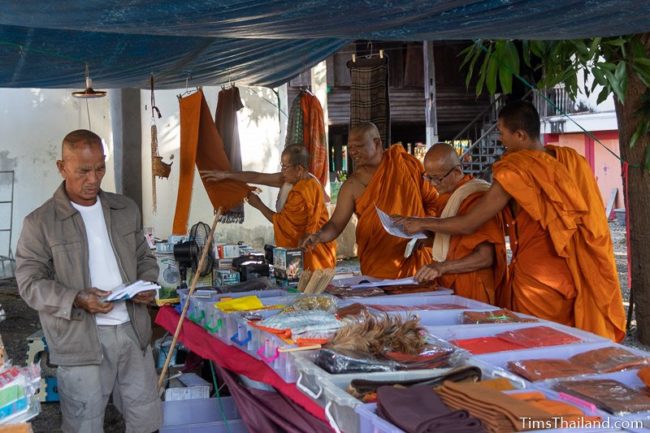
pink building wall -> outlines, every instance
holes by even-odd
[[[594,137],[600,141],[600,144],[586,134],[580,133],[554,134],[545,134],[544,139],[544,144],[552,144],[569,147],[573,148],[587,159],[597,180],[603,202],[606,206],[612,191],[615,187],[618,192],[614,208],[624,208],[624,202],[621,165],[619,160],[606,149],[608,149],[618,155],[620,155],[618,137],[618,131],[598,131],[593,133]]]

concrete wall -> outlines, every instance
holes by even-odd
[[[13,89],[0,89],[0,129],[3,133],[0,144],[0,170],[16,170],[12,247],[14,253],[24,217],[50,197],[61,181],[55,163],[60,155],[60,142],[67,132],[80,128],[89,128],[86,101],[72,98],[69,90]],[[172,155],[175,160],[169,180],[157,180],[158,211],[153,213],[151,194],[150,135],[151,115],[149,109],[150,93],[142,90],[142,141],[143,219],[145,226],[151,226],[158,237],[165,238],[170,234],[177,194],[179,161],[179,120],[177,91],[156,91],[156,102],[163,115],[158,121],[159,152],[168,163]],[[282,114],[278,111],[276,95],[271,90],[262,88],[240,88],[245,108],[240,111],[239,122],[244,170],[278,172],[280,153],[284,145],[287,107],[286,92],[280,91]],[[218,228],[217,239],[231,241],[244,240],[258,246],[273,241],[272,225],[256,210],[246,205],[246,222],[241,225],[222,225]],[[110,113],[110,97],[88,100],[91,128],[105,139],[107,159],[107,173],[102,186],[107,191],[115,191],[115,179],[113,165],[113,146]],[[192,204],[189,223],[193,224],[198,221],[211,222],[213,213],[197,173],[195,178]],[[218,87],[205,87],[204,92],[213,115],[216,107]],[[261,197],[273,209],[277,192],[274,188],[264,188]],[[0,229],[8,226],[8,208],[0,204]],[[5,200],[9,193],[9,186],[4,178],[0,176],[0,201]],[[8,253],[8,237],[0,233],[0,256]]]
[[[0,170],[15,170],[15,182],[12,243],[12,250],[15,254],[15,246],[21,230],[24,217],[51,196],[62,180],[56,168],[56,160],[60,158],[60,147],[63,137],[73,129],[88,128],[88,111],[92,129],[105,139],[107,159],[107,173],[103,184],[104,188],[110,191],[114,189],[114,173],[112,163],[112,141],[111,137],[108,98],[85,100],[74,99],[71,95],[71,90],[15,89],[0,89]],[[10,186],[6,177],[0,176],[0,201],[8,199]],[[9,206],[0,205],[0,228],[6,228],[9,224]],[[8,248],[8,233],[0,233],[0,255],[6,255]]]

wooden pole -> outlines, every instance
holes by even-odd
[[[188,292],[187,299],[183,308],[169,349],[167,354],[166,359],[158,380],[158,389],[162,393],[164,381],[177,341],[181,329],[190,303],[190,299],[196,287],[200,275],[200,271],[203,267],[209,250],[209,246],[212,242],[213,236],[218,222],[222,214],[222,209],[220,208],[215,214],[208,237],[203,247],[203,249],[196,272],[193,275],[192,281]]]

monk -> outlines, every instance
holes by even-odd
[[[405,151],[402,145],[397,144],[384,151],[377,127],[369,122],[358,125],[350,130],[348,142],[348,151],[354,163],[354,172],[344,183],[339,192],[336,208],[330,220],[317,232],[308,237],[302,244],[307,247],[331,241],[340,235],[354,213],[358,218],[356,235],[361,271],[364,275],[385,279],[393,279],[412,276],[424,265],[431,262],[431,252],[424,249],[417,249],[409,255],[405,253],[409,239],[395,237],[385,231],[379,219],[376,207],[389,214],[409,214],[417,216],[434,215],[436,191],[422,176],[424,171],[421,163]]]
[[[504,224],[500,213],[486,222],[472,234],[451,236],[440,233],[436,234],[433,243],[433,263],[425,265],[416,272],[415,279],[419,282],[438,280],[442,286],[453,289],[457,295],[496,305],[497,294],[506,282],[507,268],[504,234]],[[463,173],[458,155],[451,145],[444,143],[437,143],[428,150],[424,160],[425,177],[437,190],[439,195],[436,201],[437,214],[446,217],[466,214],[476,204],[489,188],[490,184]]]
[[[273,185],[291,184],[291,188],[280,211],[276,212],[268,208],[256,194],[250,193],[247,198],[249,204],[260,211],[273,225],[276,246],[290,248],[298,248],[300,242],[307,234],[312,233],[320,228],[327,222],[329,215],[325,205],[323,188],[316,178],[308,173],[309,156],[305,148],[299,145],[293,145],[284,149],[281,158],[281,175],[278,179],[272,174],[246,172],[242,175],[234,172],[202,172],[204,178],[210,180],[229,178],[239,180],[246,178],[248,182],[277,180]],[[304,251],[303,268],[309,270],[332,268],[336,267],[336,245],[333,241],[318,245],[316,248]]]
[[[508,223],[511,247],[513,252],[508,287],[511,305],[514,310],[583,329],[620,342],[625,334],[625,317],[620,287],[614,262],[613,247],[602,200],[596,181],[586,160],[568,147],[544,146],[539,142],[540,126],[539,115],[531,103],[520,101],[504,107],[500,113],[497,124],[506,153],[493,167],[494,183],[485,195],[467,213],[450,218],[421,220],[406,218],[400,221],[406,232],[425,230],[453,235],[473,233],[487,221],[505,208],[510,209],[512,216]]]

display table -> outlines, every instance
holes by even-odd
[[[298,390],[294,384],[288,384],[265,363],[234,347],[226,344],[209,334],[205,329],[186,319],[179,334],[179,340],[191,351],[205,359],[211,360],[220,366],[235,373],[243,375],[253,380],[265,383],[275,388],[278,392],[287,397],[313,416],[327,423],[323,409]],[[174,333],[180,316],[173,307],[161,307],[154,321],[172,334]]]

